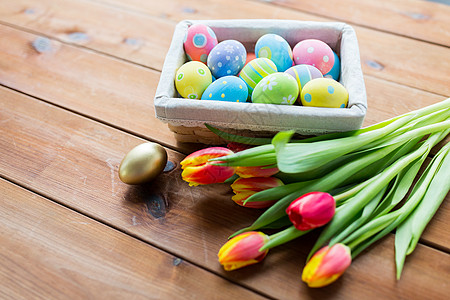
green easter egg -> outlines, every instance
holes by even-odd
[[[297,83],[295,79],[290,75],[285,73],[277,72],[265,77],[256,85],[252,94],[252,102],[255,103],[276,104],[287,105],[292,105],[296,100],[298,96],[299,92],[299,88]]]

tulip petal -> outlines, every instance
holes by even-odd
[[[219,166],[209,163],[208,162],[209,159],[233,154],[233,152],[227,148],[217,147],[212,147],[197,151],[189,155],[180,163],[183,169],[182,176],[183,180],[187,181],[190,186],[196,186],[202,184],[222,183],[233,175],[235,171],[233,167]]]
[[[229,271],[260,262],[267,255],[268,251],[258,251],[268,240],[268,238],[263,232],[247,232],[234,237],[222,246],[218,253],[219,261],[224,267],[225,270]]]
[[[350,248],[342,244],[336,244],[331,247],[325,246],[315,254],[307,264],[304,269],[302,275],[302,280],[307,283],[309,287],[323,287],[333,282],[339,278],[351,264],[351,253]]]
[[[244,204],[244,201],[255,193],[275,187],[279,186],[284,185],[282,181],[277,178],[273,177],[254,177],[252,178],[238,178],[231,186],[233,191],[236,195],[232,197],[233,201],[242,206],[252,208],[265,208],[270,206],[275,202],[274,200],[268,201],[260,201],[248,202]]]
[[[310,192],[298,198],[291,203],[286,210],[286,212],[294,226],[299,230],[303,231],[313,229],[324,225],[332,219],[335,213],[336,202],[330,194],[321,192]]]
[[[236,174],[243,178],[260,177],[269,177],[274,175],[278,173],[279,169],[275,167],[276,168],[266,168],[263,166],[254,166],[252,167],[236,167]]]
[[[196,166],[205,164],[209,159],[230,155],[234,152],[226,148],[220,147],[211,147],[209,148],[202,149],[192,153],[186,157],[185,157],[184,161],[179,162],[183,169],[186,166]]]

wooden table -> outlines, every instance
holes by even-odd
[[[230,200],[232,193],[228,184],[191,188],[181,180],[179,162],[199,146],[177,143],[167,126],[155,118],[152,101],[175,24],[184,19],[266,18],[323,21],[339,20],[351,24],[357,32],[368,97],[369,108],[364,126],[443,100],[450,95],[450,6],[419,0],[376,1],[350,0],[329,1],[183,0],[150,1],[130,0],[3,0],[0,6],[0,299],[127,299],[252,299],[266,298],[291,299],[445,299],[450,291],[450,274],[449,195],[427,228],[416,250],[407,260],[401,281],[395,279],[393,235],[386,237],[357,258],[341,279],[327,288],[310,289],[299,279],[306,256],[316,236],[306,237],[274,249],[262,263],[237,271],[225,272],[217,261],[217,252],[230,233],[251,223],[260,212],[238,207]],[[163,173],[154,183],[141,186],[129,186],[118,180],[118,165],[129,150],[146,140],[155,141],[165,146],[176,169]]]

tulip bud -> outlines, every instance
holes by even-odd
[[[269,250],[261,251],[258,250],[269,240],[268,236],[261,232],[256,232],[253,231],[240,234],[234,237],[222,246],[218,253],[219,261],[224,267],[225,271],[229,271],[241,268],[262,261],[267,254]]]
[[[292,202],[286,210],[286,212],[294,226],[299,230],[304,231],[325,225],[327,223],[333,218],[336,206],[335,199],[330,194],[321,192],[310,192],[298,198]]]
[[[254,177],[250,178],[237,178],[231,186],[235,194],[231,199],[239,205],[246,207],[255,208],[263,208],[271,206],[276,201],[262,201],[248,202],[244,204],[245,200],[257,192],[276,187],[284,185],[282,181],[277,178],[273,177]]]
[[[236,167],[236,174],[243,178],[258,177],[269,177],[278,173],[279,169],[277,167],[269,168],[265,167],[267,166],[260,166],[246,167],[238,166],[240,167]]]
[[[332,283],[339,278],[350,265],[351,263],[351,252],[350,248],[343,244],[336,244],[331,247],[327,246],[324,247],[314,254],[303,270],[302,276],[302,280],[308,284],[308,286],[313,288],[318,287],[322,287]]]
[[[183,180],[187,181],[190,186],[204,185],[205,184],[221,183],[233,176],[235,171],[234,167],[219,166],[207,161],[210,159],[233,154],[233,152],[227,148],[217,147],[212,147],[197,151],[189,155],[180,163],[183,170],[182,175]]]

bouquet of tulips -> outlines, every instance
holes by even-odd
[[[243,137],[226,133],[210,126],[208,128],[231,143],[229,148],[213,147],[194,152],[181,162],[183,170],[182,176],[191,186],[234,181],[231,185],[235,195],[232,199],[240,206],[266,209],[253,224],[234,233],[218,252],[219,260],[226,270],[234,270],[263,260],[269,249],[293,240],[319,227],[324,227],[310,253],[301,278],[311,287],[321,287],[336,281],[350,265],[352,260],[366,248],[392,231],[396,230],[395,242],[397,274],[399,279],[406,256],[413,251],[425,227],[435,213],[450,189],[450,143],[445,144],[433,158],[416,182],[414,181],[432,148],[450,133],[450,98],[438,103],[359,130],[341,133],[335,133],[299,140],[292,139],[294,132],[280,132],[271,139]],[[280,229],[276,234],[266,235],[262,229]]]

